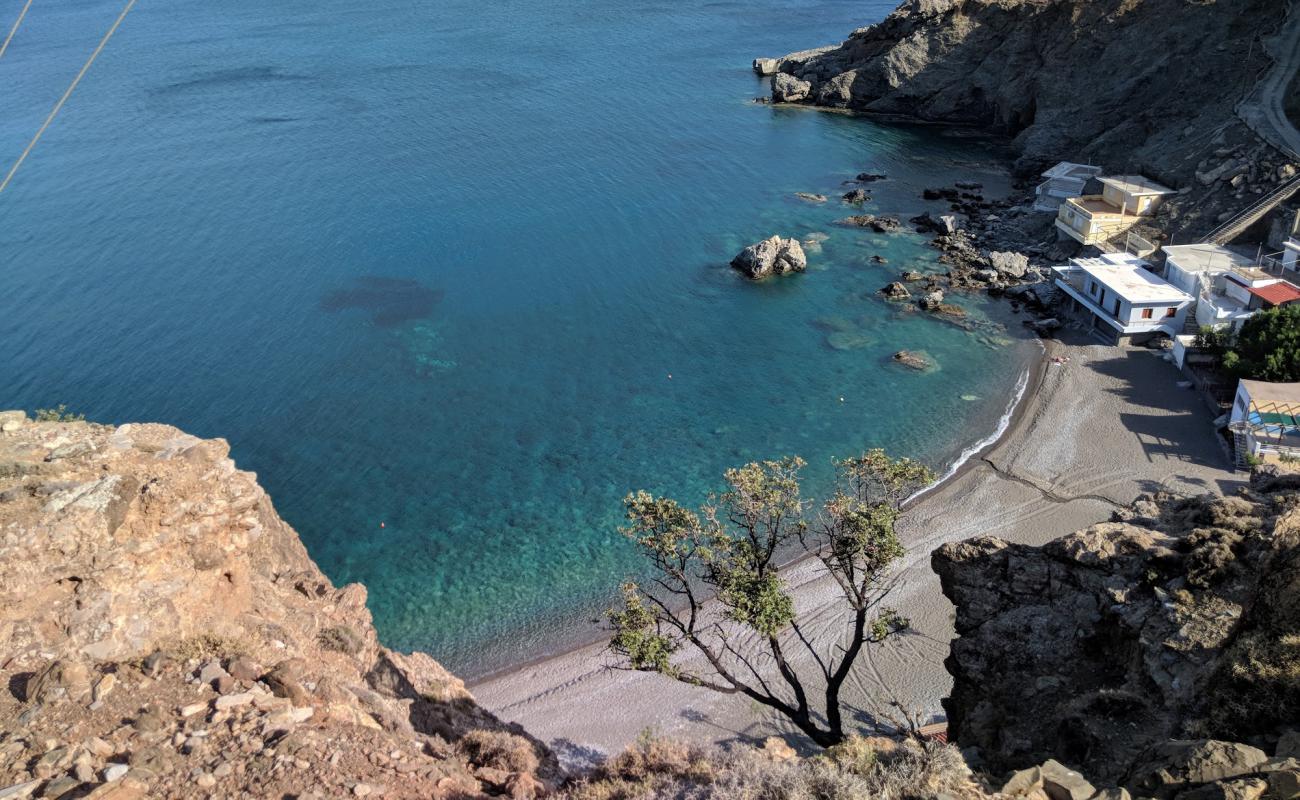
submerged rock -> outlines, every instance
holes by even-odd
[[[781,275],[791,272],[801,272],[807,269],[807,260],[801,245],[797,239],[774,236],[748,246],[737,255],[730,263],[732,267],[744,273],[751,279],[760,279],[773,274]]]
[[[827,202],[828,198],[826,195],[802,192],[796,192],[795,196],[800,199],[808,202],[817,203],[823,203]]]
[[[914,370],[921,371],[932,369],[935,365],[926,354],[920,351],[914,351],[902,350],[897,352],[892,356],[892,360],[896,363]]]
[[[887,179],[887,176],[883,174],[869,173],[864,172],[857,175],[855,179],[859,182],[866,183],[874,182]]]
[[[838,351],[844,351],[860,349],[867,347],[874,343],[874,339],[864,332],[860,331],[838,331],[828,335],[825,340],[831,348]]]

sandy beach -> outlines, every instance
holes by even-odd
[[[909,509],[899,531],[908,550],[891,603],[912,620],[913,631],[864,652],[846,694],[861,728],[869,727],[894,704],[925,721],[942,719],[941,701],[951,684],[942,663],[953,635],[952,610],[929,566],[930,552],[944,543],[980,535],[995,535],[1014,542],[1038,544],[1108,518],[1115,507],[1131,502],[1138,494],[1162,489],[1185,494],[1230,492],[1245,478],[1232,470],[1211,426],[1212,416],[1192,391],[1178,388],[1179,372],[1155,352],[1099,346],[1077,338],[1066,343],[1052,342],[1004,436],[946,482],[924,495]],[[790,727],[745,699],[684,686],[659,676],[608,670],[603,644],[596,644],[495,676],[471,687],[481,704],[552,744],[564,760],[578,762],[623,748],[647,728],[661,735],[722,742],[784,734],[798,742]],[[845,618],[841,594],[815,561],[803,561],[786,570],[799,612],[823,631],[841,630]],[[1052,356],[1069,357],[1068,364],[1052,364]]]

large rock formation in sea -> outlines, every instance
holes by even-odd
[[[1113,170],[1143,171],[1178,187],[1232,157],[1228,150],[1240,142],[1244,128],[1233,115],[1234,106],[1268,62],[1257,39],[1278,29],[1286,14],[1279,0],[906,0],[882,22],[853,32],[841,45],[793,53],[761,67],[773,72],[774,99],[991,128],[1015,137],[1022,170],[1029,171],[1062,159],[1103,164]]]
[[[0,796],[182,797],[199,792],[220,796],[335,796],[440,797],[504,791],[520,798],[535,796],[558,768],[549,750],[478,706],[461,681],[424,653],[397,654],[378,643],[361,585],[332,586],[250,473],[236,469],[222,440],[203,440],[161,424],[132,424],[116,427],[80,422],[36,422],[6,411],[0,436],[0,684],[10,689],[0,693]]]
[[[1035,548],[986,537],[942,546],[931,558],[944,592],[957,606],[955,639],[946,663],[955,683],[946,705],[952,740],[978,754],[992,772],[1033,767],[1052,757],[1102,782],[1127,784],[1139,796],[1169,797],[1208,779],[1177,778],[1192,764],[1233,762],[1213,775],[1269,782],[1300,780],[1300,762],[1265,755],[1300,757],[1300,483],[1293,477],[1261,478],[1241,496],[1188,498],[1144,497],[1109,521]],[[1202,793],[1187,797],[1260,797],[1260,793]],[[1207,740],[1249,743],[1249,747],[1208,744]]]

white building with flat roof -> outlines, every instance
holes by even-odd
[[[1102,167],[1066,162],[1061,162],[1041,174],[1045,180],[1036,187],[1034,210],[1055,213],[1067,198],[1083,196],[1090,180],[1097,177],[1102,171]]]
[[[1096,258],[1073,258],[1069,265],[1054,267],[1055,283],[1072,299],[1075,310],[1087,313],[1093,330],[1104,339],[1122,344],[1137,343],[1161,335],[1173,337],[1183,332],[1187,312],[1193,304],[1193,297],[1155,274],[1145,260],[1126,253],[1108,253]]]
[[[1165,277],[1172,284],[1196,298],[1194,316],[1197,327],[1228,328],[1239,329],[1243,322],[1265,304],[1267,295],[1286,287],[1273,287],[1286,281],[1260,269],[1255,259],[1224,246],[1211,244],[1192,244],[1162,247],[1166,257]]]

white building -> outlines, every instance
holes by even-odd
[[[1295,301],[1296,286],[1259,268],[1254,259],[1222,246],[1209,244],[1163,247],[1166,258],[1165,278],[1172,284],[1196,298],[1195,323],[1197,327],[1237,328],[1257,310]]]
[[[1045,180],[1037,186],[1034,209],[1038,211],[1056,212],[1064,201],[1072,197],[1078,197],[1083,195],[1090,180],[1100,175],[1102,168],[1097,166],[1085,165],[1069,162],[1061,162],[1041,174]]]
[[[1239,383],[1231,414],[1229,429],[1233,434],[1239,463],[1244,462],[1246,455],[1262,459],[1283,455],[1300,457],[1300,383],[1274,383],[1242,379]]]
[[[1087,311],[1094,331],[1107,340],[1123,344],[1138,343],[1159,335],[1173,337],[1183,332],[1187,313],[1193,303],[1193,297],[1155,274],[1144,260],[1126,253],[1108,253],[1096,258],[1075,258],[1066,266],[1054,267],[1055,283],[1072,299],[1075,310]]]

